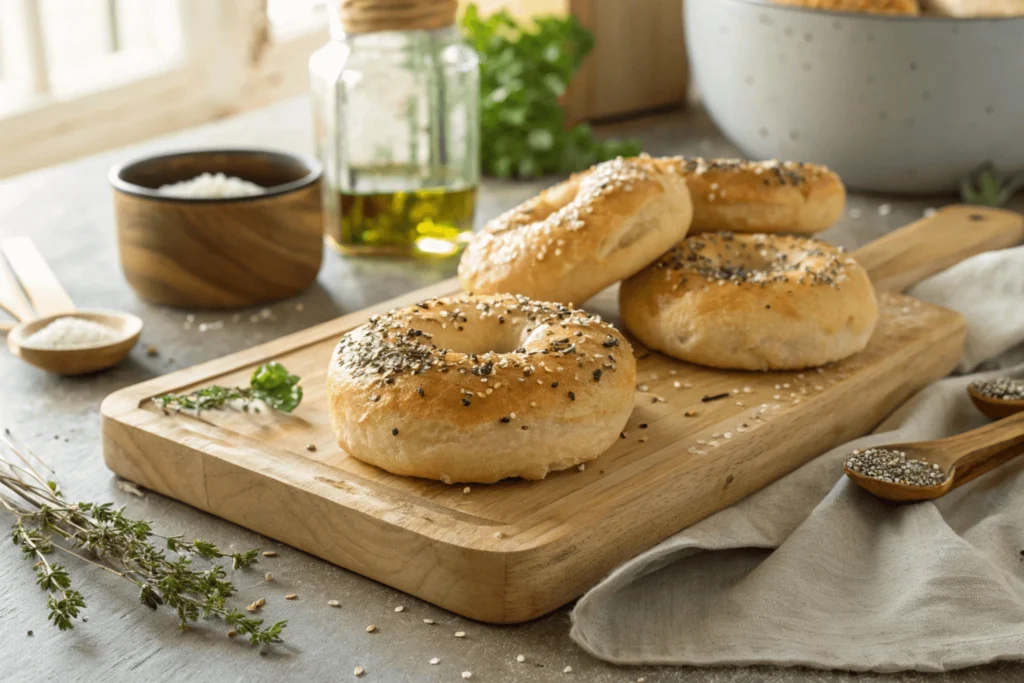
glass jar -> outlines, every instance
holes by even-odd
[[[343,253],[413,256],[448,256],[459,252],[471,236],[479,177],[479,61],[476,52],[464,42],[454,25],[431,29],[385,30],[363,33],[346,33],[336,15],[332,16],[331,41],[310,58],[311,84],[314,102],[318,154],[324,166],[324,203],[325,234],[329,242]]]

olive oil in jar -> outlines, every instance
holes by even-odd
[[[471,236],[475,209],[476,187],[449,187],[441,186],[399,191],[366,192],[343,190],[336,192],[340,215],[333,226],[328,226],[328,236],[336,248],[343,253],[427,257],[445,257],[455,255],[463,249]]]

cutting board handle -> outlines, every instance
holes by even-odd
[[[853,253],[853,257],[866,268],[877,292],[900,292],[934,274],[978,253],[1011,247],[1024,241],[1024,215],[1008,210],[966,205],[950,205],[929,216],[898,229],[870,243]]]

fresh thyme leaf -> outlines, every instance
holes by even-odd
[[[529,178],[547,174],[577,171],[611,158],[636,155],[642,150],[636,141],[599,140],[585,123],[568,129],[560,98],[594,44],[594,35],[573,17],[535,16],[530,27],[522,24],[504,10],[482,18],[475,4],[469,4],[459,22],[464,33],[481,58],[481,164],[485,174],[501,177]]]
[[[6,431],[0,441],[16,458],[0,454],[0,507],[15,516],[10,538],[32,562],[37,584],[47,594],[48,617],[60,631],[70,630],[87,605],[81,592],[72,587],[72,578],[64,565],[49,560],[56,552],[102,568],[137,586],[141,604],[155,611],[164,605],[175,612],[183,629],[202,618],[223,618],[256,647],[281,642],[281,633],[287,622],[281,621],[265,627],[263,620],[249,618],[226,603],[236,591],[220,561],[230,557],[235,570],[256,564],[259,550],[227,554],[208,541],[197,539],[188,543],[180,536],[162,537],[154,533],[149,522],[131,519],[111,503],[69,502],[29,464],[29,454]],[[277,370],[280,382],[265,385],[267,390],[293,385],[292,376],[282,377]]]
[[[300,405],[304,393],[299,383],[301,378],[291,373],[279,362],[273,361],[256,367],[251,377],[249,387],[227,387],[215,385],[197,390],[187,394],[169,394],[153,398],[154,402],[166,411],[192,410],[200,413],[205,410],[222,409],[232,401],[240,401],[242,411],[248,411],[251,406],[254,412],[259,412],[259,408],[252,405],[257,402],[261,402],[274,409],[283,412],[291,412]]]
[[[1010,198],[1024,186],[1024,172],[1007,175],[1001,174],[994,166],[991,161],[986,161],[961,181],[961,196],[964,201],[971,204],[991,206],[1000,206],[1008,202]]]

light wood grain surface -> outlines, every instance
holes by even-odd
[[[46,624],[46,609],[30,568],[10,544],[0,545],[0,657],[5,675],[14,671],[19,681],[185,680],[206,681],[348,680],[355,666],[366,668],[365,681],[449,683],[469,669],[477,681],[631,683],[643,676],[648,683],[847,683],[850,674],[799,669],[616,667],[594,660],[568,640],[568,609],[522,625],[498,628],[462,619],[390,588],[155,493],[138,497],[120,488],[101,459],[99,401],[112,391],[266,342],[451,277],[454,264],[349,260],[327,253],[317,283],[297,299],[232,315],[166,309],[140,301],[124,282],[117,263],[112,206],[105,174],[111,165],[145,154],[188,148],[261,145],[308,153],[312,148],[308,101],[302,99],[140,146],[0,183],[0,230],[5,236],[31,234],[78,306],[123,309],[146,320],[144,338],[125,363],[89,380],[60,380],[0,354],[0,417],[30,446],[56,468],[64,490],[77,499],[114,501],[134,516],[152,521],[156,531],[205,538],[232,548],[261,547],[278,551],[278,557],[264,559],[256,571],[237,576],[239,605],[265,597],[264,618],[288,620],[287,647],[261,658],[214,623],[181,634],[175,619],[139,608],[136,594],[103,572],[74,568],[89,603],[88,622],[63,635]],[[646,118],[615,128],[614,134],[641,137],[650,153],[727,156],[736,154],[700,112]],[[852,195],[842,221],[824,237],[852,249],[920,217],[926,208],[942,206],[952,198],[895,199],[891,197]],[[871,681],[891,683],[1011,683],[1024,677],[1022,664],[1005,663],[944,674],[907,673],[864,677]],[[535,194],[542,183],[487,183],[481,193],[478,222]],[[146,355],[147,345],[157,346],[158,355]],[[379,628],[373,635],[364,630],[371,622]],[[273,571],[274,582],[265,582],[264,571]],[[300,596],[293,602],[282,598],[293,591]],[[432,656],[442,660],[436,667],[426,663]],[[452,638],[461,629],[467,638]],[[326,605],[335,598],[341,608]]]

